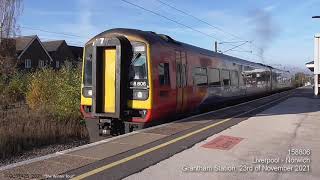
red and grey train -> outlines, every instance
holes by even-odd
[[[196,111],[202,108],[213,106],[223,102],[289,88],[292,86],[290,73],[265,65],[214,52],[174,40],[169,36],[149,31],[117,28],[105,31],[97,35],[86,43],[84,51],[81,92],[81,110],[88,124],[95,123],[95,132],[101,134],[120,134],[144,127],[173,115]]]

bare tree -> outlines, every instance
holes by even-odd
[[[17,20],[20,15],[22,11],[22,0],[0,0],[0,14],[1,34],[1,38],[6,38],[15,36],[18,31],[19,33],[19,27],[17,24]]]
[[[15,67],[16,63],[15,50],[15,43],[12,38],[16,36],[19,31],[19,27],[17,23],[17,20],[20,15],[22,11],[22,0],[0,0],[0,76],[1,76],[6,79],[14,72]]]

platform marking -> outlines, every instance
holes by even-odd
[[[109,169],[113,167],[129,161],[135,159],[144,155],[172,144],[196,134],[209,129],[213,127],[217,126],[233,119],[234,118],[244,115],[261,108],[269,105],[273,103],[281,100],[289,96],[291,93],[288,94],[288,95],[270,102],[261,106],[239,114],[234,116],[218,122],[197,130],[189,133],[185,135],[181,136],[169,141],[151,148],[145,150],[117,161],[111,163],[101,167],[95,169],[75,177],[71,179],[74,180],[78,180],[83,179],[103,171]]]
[[[230,136],[220,135],[209,142],[201,146],[201,147],[206,148],[213,149],[228,150],[232,148],[237,144],[245,138],[243,138]]]

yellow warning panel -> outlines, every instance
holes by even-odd
[[[115,99],[116,93],[115,95],[116,85],[116,74],[115,76],[116,68],[116,49],[106,49],[104,52],[104,60],[103,64],[104,80],[104,112],[109,113],[115,113]]]

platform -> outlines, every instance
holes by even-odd
[[[153,180],[160,179],[173,179],[177,180],[196,179],[208,179],[212,180],[217,179],[221,180],[240,179],[298,179],[320,179],[320,133],[319,129],[320,125],[320,99],[314,98],[311,90],[300,91],[285,101],[250,118],[226,130],[212,136],[192,147],[138,173],[127,177],[126,180],[137,180],[150,179],[151,176]],[[213,146],[215,139],[222,136],[243,138],[230,149],[225,149]],[[294,153],[290,155],[288,150],[295,149],[310,150],[312,155],[296,156]],[[254,163],[260,159],[275,160],[271,163]],[[297,163],[296,159],[305,159]],[[228,147],[228,142],[223,143]],[[272,170],[268,167],[274,167]],[[297,170],[298,166],[302,168]]]
[[[0,179],[35,178],[47,178],[102,179],[118,179],[127,177],[129,179],[171,179],[193,179],[197,178],[206,179],[229,179],[233,177],[240,178],[254,178],[258,176],[269,178],[281,177],[294,178],[305,176],[312,178],[320,178],[318,171],[313,169],[319,167],[319,158],[314,155],[319,153],[320,145],[318,128],[320,115],[320,99],[313,97],[311,88],[304,88],[291,91],[279,93],[263,98],[215,111],[191,117],[178,121],[146,129],[60,152],[3,167],[0,167]],[[237,166],[243,163],[250,165],[254,157],[268,158],[273,157],[283,158],[290,148],[298,148],[311,149],[313,156],[308,157],[313,161],[309,164],[313,171],[302,173],[263,173],[251,172],[247,173],[225,172],[190,172],[186,168],[195,166],[204,167],[219,165]],[[221,138],[214,143],[209,142],[217,137]],[[217,145],[221,149],[214,149]],[[230,136],[225,140],[224,136]]]

